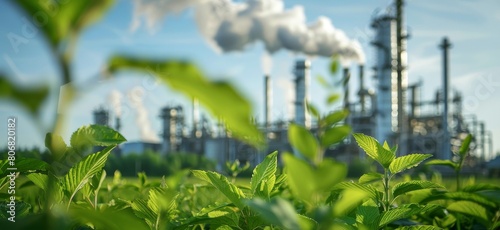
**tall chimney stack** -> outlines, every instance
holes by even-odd
[[[359,65],[359,90],[358,95],[360,98],[361,109],[361,113],[364,114],[366,111],[366,106],[365,102],[366,90],[364,84],[364,65]]]
[[[343,70],[343,80],[344,96],[343,101],[344,99],[344,109],[349,109],[349,89],[350,73],[349,68],[345,67]]]
[[[443,53],[443,133],[444,131],[443,140],[443,149],[442,151],[443,155],[443,159],[448,159],[451,157],[450,148],[450,136],[448,128],[448,98],[449,94],[448,92],[449,88],[449,84],[448,79],[449,79],[448,72],[448,51],[451,47],[451,43],[449,41],[447,37],[444,37],[439,47],[442,49]]]
[[[272,96],[272,92],[270,76],[269,75],[265,75],[264,80],[264,107],[265,125],[266,129],[269,129],[271,121],[271,116]]]
[[[294,118],[296,124],[301,125],[305,127],[310,127],[310,119],[308,113],[307,115],[305,104],[308,99],[309,76],[310,62],[307,60],[297,60],[296,63],[294,72],[296,77],[295,80],[295,90],[296,94],[295,107],[295,120]]]

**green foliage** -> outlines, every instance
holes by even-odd
[[[29,88],[24,88],[16,86],[13,82],[11,82],[4,76],[0,75],[0,98],[13,99],[22,106],[29,112],[33,115],[36,115],[45,99],[46,99],[49,93],[49,89],[48,86],[41,86]]]
[[[316,139],[308,130],[303,127],[299,126],[300,125],[291,124],[288,131],[288,136],[291,145],[295,148],[304,156],[313,162],[317,158],[319,147],[318,141]]]
[[[161,61],[151,60],[122,56],[115,56],[110,60],[108,70],[112,73],[117,71],[126,69],[151,73],[158,77],[161,81],[184,94],[190,98],[195,98],[211,112],[214,116],[222,119],[235,136],[247,142],[256,146],[261,146],[263,142],[263,135],[251,121],[252,112],[250,103],[234,89],[231,85],[226,82],[220,81],[210,81],[192,64],[186,62],[172,61]]]

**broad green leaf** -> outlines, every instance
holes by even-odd
[[[160,61],[140,59],[122,56],[117,56],[110,59],[108,70],[112,73],[122,70],[133,70],[153,74],[166,84],[190,98],[197,98],[202,105],[215,117],[220,118],[232,132],[234,136],[242,140],[255,146],[261,146],[264,142],[263,134],[258,129],[251,119],[253,113],[250,102],[245,98],[232,86],[228,82],[222,81],[211,81],[201,73],[195,65],[186,62],[172,61]]]
[[[348,110],[341,110],[330,113],[321,120],[321,126],[328,127],[332,126],[343,120],[348,116],[349,112]]]
[[[49,169],[50,171],[50,165],[48,164],[44,161],[39,159],[33,158],[28,158],[20,157],[15,160],[15,166],[16,170],[14,171],[24,174],[39,172],[44,172],[46,173]],[[12,171],[7,170],[6,171],[7,167],[12,167],[4,163],[3,167],[2,171],[4,171],[0,175],[0,177],[4,177],[9,173]]]
[[[57,47],[66,39],[77,35],[85,27],[97,21],[110,7],[114,1],[110,0],[69,1],[41,1],[19,0],[13,2],[19,5],[25,11],[27,15],[45,15],[43,26],[39,27],[52,46],[53,47]]]
[[[318,222],[315,220],[307,216],[299,214],[297,214],[300,227],[300,229],[317,229],[318,226]]]
[[[150,229],[144,222],[142,219],[136,218],[131,212],[114,210],[112,208],[104,210],[97,210],[89,209],[74,205],[68,213],[72,219],[81,224],[87,224],[91,223],[94,228],[97,229],[121,230],[128,229],[146,230]]]
[[[197,213],[196,213],[186,221],[182,225],[180,229],[188,229],[183,227],[193,226],[197,224],[206,224],[212,226],[227,226],[238,227],[239,221],[239,216],[237,212],[226,204],[225,205],[213,206],[206,207]]]
[[[137,217],[141,219],[144,219],[145,221],[151,229],[156,229],[155,226],[156,226],[156,222],[158,215],[148,207],[148,201],[144,199],[138,198],[131,202],[130,206]]]
[[[438,206],[432,205],[422,206],[415,204],[407,204],[409,205],[404,205],[390,210],[382,213],[379,218],[379,228],[381,228],[397,220],[407,218],[419,213],[424,212],[435,210]]]
[[[67,150],[67,146],[62,137],[59,135],[51,133],[47,133],[45,139],[45,145],[47,149],[51,152],[52,158],[52,159],[56,161],[62,158]]]
[[[394,198],[396,198],[401,195],[406,194],[406,193],[418,190],[435,188],[444,189],[444,187],[443,186],[430,181],[425,181],[411,180],[413,181],[401,182],[395,185],[392,189],[392,194]]]
[[[25,109],[33,115],[36,115],[49,93],[49,86],[40,86],[28,88],[26,87],[17,87],[14,83],[9,81],[5,76],[0,75],[0,99],[12,100],[24,107]]]
[[[483,184],[476,184],[465,186],[466,187],[462,188],[462,191],[467,192],[475,192],[491,190],[495,190],[500,191],[500,187],[499,185],[489,184],[481,183]]]
[[[376,200],[377,199],[382,197],[382,193],[379,191],[374,187],[370,185],[366,185],[350,182],[342,182],[335,185],[332,189],[332,191],[354,190],[361,190],[368,194],[368,197]]]
[[[286,169],[288,184],[292,192],[296,197],[310,203],[315,193],[328,191],[336,184],[344,180],[347,172],[346,166],[343,164],[335,162],[330,159],[324,159],[318,166],[314,167],[307,162],[288,153],[283,154],[283,159]]]
[[[383,179],[383,175],[379,173],[375,173],[371,172],[372,173],[368,173],[364,174],[359,178],[358,183],[363,184],[365,184],[381,180]]]
[[[155,214],[160,215],[171,212],[172,211],[176,208],[176,204],[174,199],[176,195],[175,194],[174,192],[160,188],[161,187],[154,187],[149,190],[148,202],[147,203],[148,208],[152,210]]]
[[[330,105],[336,102],[340,97],[340,95],[338,94],[332,94],[328,96],[326,100],[327,105]]]
[[[25,176],[37,186],[42,189],[42,190],[47,191],[48,185],[48,179],[49,181],[48,175],[43,174],[39,173],[30,173],[32,174],[28,174]]]
[[[378,151],[378,142],[372,137],[365,135],[361,133],[355,133],[353,135],[356,141],[361,148],[365,151],[368,156],[377,161],[378,161],[379,156]]]
[[[399,173],[408,169],[414,167],[418,166],[420,163],[429,158],[433,156],[430,154],[410,154],[408,155],[402,156],[397,158],[390,164],[389,168],[392,174],[394,174]]]
[[[429,165],[438,165],[447,166],[455,170],[458,168],[458,164],[449,160],[436,159],[430,160],[424,164]]]
[[[309,114],[310,114],[317,119],[319,119],[320,115],[319,111],[314,105],[309,102],[306,102],[306,107]]]
[[[469,149],[470,144],[472,139],[472,135],[470,133],[463,141],[461,146],[459,150],[459,154],[463,159],[467,153],[467,152]]]
[[[322,147],[326,148],[330,146],[331,145],[336,144],[340,142],[348,136],[351,131],[350,127],[346,125],[342,125],[344,126],[340,126],[327,129],[324,134],[321,138],[321,143]]]
[[[267,199],[274,187],[276,181],[277,161],[277,150],[267,156],[261,163],[254,168],[251,180],[251,190],[254,195],[261,184],[266,184],[267,191],[262,191],[267,195]]]
[[[477,203],[483,205],[483,206],[493,208],[493,209],[498,207],[496,203],[493,201],[479,194],[466,192],[457,191],[457,192],[436,193],[428,196],[421,200],[422,203],[426,203],[437,200],[443,200],[464,201],[468,201]]]
[[[361,206],[357,207],[356,212],[356,220],[358,223],[362,223],[362,224],[370,229],[374,229],[379,225],[376,222],[380,215],[380,213],[379,209],[372,199],[370,200]]]
[[[26,202],[18,200],[16,200],[15,203],[15,211],[14,209],[15,215],[15,220],[19,220],[16,218],[19,218],[25,216],[29,213],[31,208],[32,208],[30,204]],[[1,217],[4,221],[5,220],[9,217],[11,217],[7,211],[12,211],[11,206],[7,204],[11,201],[9,196],[7,199],[0,201],[0,219]]]
[[[362,201],[370,195],[369,193],[361,189],[353,188],[349,188],[351,189],[346,189],[342,191],[342,193],[341,197],[333,206],[333,214],[338,217],[346,215],[358,206],[362,204]]]
[[[447,206],[447,210],[451,212],[461,213],[466,215],[471,216],[477,219],[482,223],[488,225],[490,225],[490,218],[489,216],[486,208],[474,202],[468,201],[456,201],[458,202],[454,202]]]
[[[242,210],[244,207],[242,200],[245,196],[243,192],[236,186],[230,182],[228,180],[225,176],[215,172],[207,172],[199,170],[192,170],[193,175],[198,178],[209,183],[216,188],[225,196],[236,206]]]
[[[67,174],[62,178],[62,182],[65,190],[70,196],[68,207],[76,193],[81,189],[88,183],[90,179],[102,170],[106,163],[108,157],[112,149],[116,148],[116,145],[111,145],[99,152],[89,155],[85,157],[79,162],[71,168]]]
[[[314,161],[318,153],[318,148],[319,148],[317,140],[308,130],[303,127],[299,125],[294,124],[290,124],[288,132],[288,137],[291,145],[296,149],[304,156],[310,160]]]
[[[385,141],[385,146],[386,144],[387,148],[383,146],[379,143],[377,141],[378,156],[378,160],[377,160],[383,167],[387,169],[393,161],[395,158],[395,153],[392,152],[388,146],[386,142]]]
[[[270,223],[277,226],[281,227],[285,229],[301,229],[298,216],[292,204],[282,198],[276,197],[267,202],[264,200],[259,198],[255,198],[246,202],[249,207],[256,212],[260,214],[262,218],[266,220]]]
[[[111,128],[107,126],[99,125],[89,125],[78,128],[72,135],[70,141],[71,146],[78,151],[85,149],[92,146],[106,146],[117,145],[127,140],[122,135]]]

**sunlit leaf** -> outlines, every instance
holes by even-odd
[[[225,176],[215,172],[207,172],[199,170],[192,170],[193,175],[198,178],[209,183],[215,187],[235,205],[241,209],[245,208],[242,200],[245,196],[241,190],[236,186],[230,182],[228,180]]]
[[[390,171],[394,174],[399,173],[410,168],[418,166],[420,163],[429,158],[433,156],[430,154],[410,154],[408,155],[402,156],[397,158],[391,163],[389,167]]]
[[[375,173],[371,172],[373,173],[367,173],[362,175],[358,180],[359,183],[361,184],[365,184],[381,180],[383,179],[383,175],[379,173]]]
[[[350,126],[344,125],[343,126],[339,126],[327,129],[324,134],[321,138],[321,143],[322,147],[326,148],[334,144],[340,143],[340,142],[348,136],[351,131],[351,130]]]
[[[318,153],[319,144],[315,137],[306,129],[304,127],[294,124],[290,124],[288,132],[288,137],[291,145],[296,149],[304,156],[311,160],[315,159]]]
[[[255,198],[246,202],[249,207],[253,210],[260,214],[262,218],[266,220],[270,223],[277,226],[281,227],[285,229],[301,229],[299,222],[298,214],[296,213],[294,208],[292,204],[285,200],[281,198],[277,197],[272,199],[268,203],[264,200],[259,198]]]
[[[234,87],[227,82],[223,81],[212,81],[203,75],[195,65],[186,62],[172,61],[160,61],[140,59],[122,56],[116,56],[111,59],[109,63],[108,70],[112,73],[122,70],[133,70],[155,75],[157,77],[166,84],[190,98],[197,98],[202,105],[215,117],[220,118],[227,126],[234,136],[255,146],[261,146],[263,143],[263,135],[251,120],[253,114],[251,106],[248,100],[241,95]]]
[[[117,145],[127,140],[122,135],[111,128],[107,126],[99,125],[87,125],[80,128],[72,134],[70,141],[72,147],[78,151],[85,149],[92,146],[104,146]]]
[[[407,193],[410,192],[423,189],[428,189],[435,188],[444,189],[444,187],[443,186],[430,181],[421,181],[413,180],[411,181],[401,182],[395,185],[392,189],[392,193],[394,198]]]
[[[451,212],[455,212],[460,213],[471,216],[477,219],[483,223],[484,224],[489,225],[491,222],[486,208],[474,202],[468,201],[456,201],[458,202],[454,202],[447,206],[447,210]]]
[[[251,190],[253,194],[258,190],[259,186],[263,183],[267,184],[267,191],[264,191],[268,198],[274,187],[276,181],[277,161],[277,150],[267,156],[261,163],[254,168],[250,184],[251,184]]]
[[[458,168],[458,164],[449,160],[436,159],[430,160],[424,164],[429,165],[438,165],[447,166],[455,170]]]

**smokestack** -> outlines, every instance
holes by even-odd
[[[359,80],[360,82],[358,95],[360,98],[361,109],[361,113],[364,114],[366,112],[366,108],[365,101],[366,92],[364,84],[364,65],[359,65]]]
[[[107,110],[102,107],[99,108],[93,112],[94,118],[94,124],[106,126],[109,126],[109,114]]]
[[[119,118],[118,115],[115,119],[115,130],[118,131],[120,130],[121,126],[120,116]]]
[[[350,72],[348,68],[346,66],[343,70],[343,79],[344,97],[344,109],[349,109],[349,88]]]
[[[450,150],[450,139],[448,127],[448,98],[449,94],[448,92],[449,88],[449,84],[448,79],[449,79],[448,72],[448,51],[451,47],[451,43],[449,43],[448,38],[444,37],[439,47],[442,49],[443,53],[443,129],[444,133],[443,142],[443,155],[444,153],[443,159],[448,159],[451,157]]]
[[[307,115],[305,104],[308,99],[309,74],[310,64],[309,60],[297,60],[296,63],[294,72],[296,77],[295,80],[295,90],[296,94],[295,107],[295,123],[299,125],[306,127],[310,127],[310,121],[308,113]]]
[[[193,125],[192,136],[196,138],[197,137],[199,137],[199,133],[201,132],[198,132],[199,127],[199,103],[198,99],[194,98],[193,97],[192,106],[193,104],[192,111],[192,121]]]
[[[269,129],[271,121],[271,115],[272,97],[271,84],[269,75],[265,75],[264,80],[264,100],[265,105],[264,107],[265,125],[266,129]]]
[[[411,99],[410,110],[411,108],[410,115],[412,117],[419,116],[420,114],[420,88],[422,83],[421,81],[409,87],[411,92]]]

